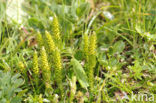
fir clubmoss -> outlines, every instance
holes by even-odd
[[[89,55],[95,55],[96,47],[96,34],[95,33],[91,35],[89,39],[90,44],[89,45]]]
[[[58,20],[56,16],[54,16],[52,24],[53,29],[52,27],[53,30],[54,38],[59,41],[61,39],[60,34],[60,29]]]
[[[46,89],[48,93],[51,92],[52,89],[51,84],[51,72],[48,62],[46,52],[44,47],[42,47],[41,52],[41,57],[42,65],[41,63],[42,67],[43,78],[44,80]]]
[[[88,73],[90,88],[91,93],[93,91],[94,83],[94,68],[96,64],[96,54],[95,56],[96,52],[96,34],[95,33],[91,35],[89,39],[89,53],[88,68]]]
[[[39,85],[38,81],[39,83],[39,73],[38,60],[37,52],[35,50],[33,58],[33,71],[34,75],[33,73],[34,80],[36,84],[36,88],[38,88],[38,83]]]
[[[35,50],[33,58],[33,72],[35,75],[39,75],[38,60],[37,52]]]
[[[61,56],[59,50],[56,49],[54,57],[55,59],[55,78],[58,86],[61,92],[62,95],[63,92],[62,79],[62,67]]]
[[[19,62],[18,65],[19,68],[22,73],[24,73],[25,69],[23,62]]]
[[[48,51],[52,53],[53,51],[54,53],[56,46],[55,48],[55,44],[52,37],[48,31],[45,32],[46,39],[48,46]]]
[[[28,82],[27,70],[23,62],[20,61],[18,64],[19,70],[23,75],[25,79],[26,82]]]

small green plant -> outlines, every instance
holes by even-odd
[[[20,73],[24,74],[23,75],[23,77],[27,83],[28,81],[27,70],[23,62],[20,61],[18,64],[18,66]]]
[[[29,95],[28,100],[26,100],[30,103],[43,103],[44,102],[43,98],[44,99],[42,96],[42,94],[38,95],[34,95],[36,96]]]
[[[143,71],[142,67],[137,59],[135,62],[134,60],[134,66],[129,66],[130,74],[130,76],[136,80],[138,79],[142,80],[142,75],[143,77],[142,71]]]
[[[38,88],[39,82],[40,70],[39,71],[38,60],[38,55],[36,51],[34,52],[33,61],[33,73],[34,81],[36,85],[36,88]]]
[[[56,48],[55,45],[54,41],[52,37],[48,31],[45,31],[46,40],[45,40],[48,46],[46,47],[49,49],[47,49],[49,53],[52,53],[53,54]]]
[[[51,94],[52,90],[51,81],[51,67],[50,69],[49,64],[47,59],[47,55],[44,47],[43,46],[40,53],[41,55],[41,63],[42,61],[41,65],[42,69],[43,81],[45,85],[46,91],[49,93],[47,94]]]
[[[26,74],[26,70],[24,65],[23,62],[19,62],[18,67],[19,65],[19,69],[21,73]]]
[[[61,93],[61,95],[63,95],[63,91],[64,91],[62,82],[63,78],[62,75],[62,71],[63,67],[62,69],[62,63],[60,51],[56,49],[55,52],[54,57],[55,61],[54,59],[55,64],[54,62],[55,67],[54,65],[55,69],[55,77],[56,81]]]
[[[95,33],[91,35],[89,39],[89,50],[88,57],[89,55],[88,66],[88,73],[89,81],[90,91],[93,91],[94,85],[94,70],[96,63],[96,34]]]
[[[55,42],[55,43],[59,49],[62,47],[62,39],[60,33],[61,35],[60,29],[60,25],[58,19],[58,18],[55,14],[53,17],[52,27],[53,35]]]
[[[3,73],[5,72],[0,71],[0,103],[21,103],[22,99],[21,95],[17,95],[21,93],[19,92],[22,92],[22,88],[19,87],[22,86],[24,83],[23,79],[19,78],[22,76],[19,74],[11,75],[11,73],[9,72]]]
[[[55,40],[60,41],[61,40],[60,33],[60,28],[58,20],[56,15],[53,17],[52,28],[53,26],[52,30],[53,28],[53,33]]]

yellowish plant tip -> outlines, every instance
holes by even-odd
[[[38,58],[36,50],[34,53],[33,62],[33,71],[35,75],[38,75],[39,73],[38,62]]]
[[[60,36],[60,31],[59,24],[58,20],[56,16],[54,16],[52,24],[53,29],[52,27],[53,31],[53,33],[56,40],[60,40],[61,39]]]
[[[89,54],[91,55],[95,55],[96,51],[96,38],[97,40],[96,35],[95,33],[91,35],[89,39],[90,39],[89,42],[90,42],[89,47]]]
[[[42,47],[41,54],[42,66],[43,71],[50,71],[49,65],[48,62],[46,52],[44,47]]]
[[[52,37],[48,31],[45,31],[46,38],[48,46],[49,51],[52,52],[55,50],[55,44]]]

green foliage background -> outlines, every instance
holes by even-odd
[[[121,103],[127,102],[134,103],[134,101],[124,99],[120,99],[125,92],[130,98],[132,93],[145,93],[153,95],[156,97],[156,33],[156,7],[155,9],[156,1],[154,0],[94,0],[94,9],[87,0],[25,0],[20,8],[26,15],[17,14],[22,16],[22,19],[20,23],[8,15],[8,7],[12,4],[8,1],[1,0],[0,3],[0,75],[0,81],[7,81],[4,79],[12,80],[16,79],[13,84],[11,83],[0,82],[0,101],[10,103],[24,102],[29,103],[55,102],[64,103],[72,102],[77,103],[91,103],[95,102],[110,103],[114,101]],[[45,90],[44,81],[42,78],[42,72],[41,68],[42,60],[40,56],[40,49],[41,49],[37,40],[37,35],[39,31],[44,40],[43,44],[47,49],[47,43],[45,37],[45,31],[47,31],[54,37],[53,30],[54,32],[53,20],[54,16],[57,16],[59,24],[61,40],[61,45],[59,46],[59,53],[61,54],[62,72],[62,78],[63,96],[61,96],[59,88],[57,88],[57,83],[53,66],[53,60],[51,59],[51,55],[46,49],[49,64],[51,71],[51,80],[52,94],[48,94]],[[89,62],[84,51],[85,44],[84,37],[85,33],[89,37],[95,33],[97,37],[96,44],[96,53],[94,58],[95,66],[93,69],[94,83],[92,87],[93,91],[90,90],[90,78],[87,70]],[[36,50],[38,53],[38,62],[40,71],[39,74],[39,85],[36,89],[36,85],[34,81],[33,63],[33,55]],[[3,85],[7,85],[9,89],[13,90],[13,93],[6,90]],[[6,92],[6,96],[2,95],[2,92]],[[18,73],[22,73],[21,77]],[[15,84],[15,88],[11,87]]]

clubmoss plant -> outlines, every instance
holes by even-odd
[[[94,81],[94,68],[96,64],[96,55],[95,57],[96,53],[96,34],[94,33],[90,36],[89,41],[89,54],[88,69],[88,73],[90,88],[91,93],[93,91]]]
[[[39,75],[38,60],[37,52],[35,50],[33,58],[33,72],[35,75]]]
[[[28,82],[27,70],[23,62],[20,61],[18,64],[19,69],[21,73],[22,73],[24,77],[26,82]]]
[[[38,60],[38,56],[36,51],[34,52],[33,61],[33,71],[34,75],[33,73],[34,80],[36,84],[36,88],[38,88],[38,83],[39,85],[38,81],[39,83],[39,74],[40,76],[39,71]]]
[[[60,27],[58,19],[56,15],[55,15],[53,19],[52,25],[52,29],[55,42],[56,46],[60,49],[62,46],[62,42],[61,39],[62,41],[61,37],[60,32]]]
[[[52,27],[53,31],[54,37],[58,42],[61,38],[60,35],[60,29],[58,20],[56,14],[53,19],[52,25],[53,29]]]
[[[58,49],[56,49],[54,57],[55,59],[54,63],[55,61],[55,77],[56,81],[61,93],[61,95],[63,95],[63,91],[62,80],[62,66],[61,57],[60,53]]]
[[[42,47],[41,52],[41,58],[42,64],[41,62],[42,67],[43,79],[44,80],[46,89],[48,93],[51,93],[52,89],[51,84],[51,72],[47,58],[47,55],[44,47]]]
[[[20,61],[18,65],[20,70],[20,71],[24,73],[25,69],[23,62]]]
[[[95,55],[96,51],[96,36],[95,32],[90,36],[89,40],[90,44],[89,45],[89,55]]]
[[[52,37],[48,31],[45,31],[46,40],[48,45],[48,52],[53,53],[54,52],[56,47],[55,48],[55,44]]]
[[[52,58],[51,59],[53,60],[54,64],[55,71],[54,69],[55,73],[55,78],[58,86],[61,92],[62,95],[63,93],[62,78],[62,67],[61,56],[59,52],[59,49],[57,48],[58,44],[56,47],[54,41],[52,37],[48,31],[45,32],[46,39],[48,46],[47,45],[49,53],[52,53]]]

